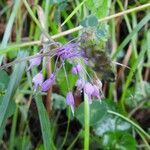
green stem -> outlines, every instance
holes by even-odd
[[[89,122],[90,120],[89,111],[90,107],[89,109],[89,103],[88,98],[86,94],[84,94],[84,122],[85,126],[84,139],[84,150],[88,150],[89,148]]]
[[[76,142],[80,136],[81,132],[81,130],[76,137],[67,149],[68,150],[70,150]]]
[[[14,148],[14,143],[15,137],[16,127],[18,115],[18,106],[16,106],[15,115],[14,113],[13,119],[11,131],[10,136],[9,149],[9,150],[13,150]]]
[[[70,118],[71,112],[69,108],[68,114],[69,112],[68,122],[67,123],[67,127],[64,139],[63,138],[62,146],[61,144],[60,149],[62,149],[67,139],[68,134],[69,130],[70,122]]]
[[[150,150],[150,146],[147,141],[143,135],[144,134],[140,134],[142,133],[138,130],[136,130],[141,137],[141,138],[147,147],[148,150]]]

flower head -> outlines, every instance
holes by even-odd
[[[61,58],[63,60],[70,58],[74,58],[80,56],[81,56],[81,51],[79,51],[79,48],[77,44],[75,43],[71,43],[67,44],[61,47],[57,50],[57,56]]]
[[[37,87],[42,85],[43,81],[43,76],[41,72],[37,74],[33,77],[32,81],[34,84],[34,89],[38,88]]]
[[[37,55],[39,57],[34,58],[29,61],[30,63],[30,67],[29,65],[28,70],[32,69],[34,66],[39,66],[41,64],[42,58],[39,56],[38,55],[40,54],[38,53]]]
[[[48,79],[43,82],[41,86],[42,90],[43,92],[44,90],[44,92],[49,90],[51,86],[55,83],[55,76],[56,75],[52,74],[51,75]]]
[[[79,64],[78,64],[72,68],[72,73],[75,74],[79,74],[81,72],[82,68],[83,67]]]
[[[70,90],[67,94],[66,98],[66,102],[69,106],[70,105],[73,115],[74,113],[74,99],[73,95],[71,91]]]

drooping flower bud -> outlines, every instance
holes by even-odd
[[[75,74],[79,74],[81,72],[82,68],[83,67],[79,64],[75,66],[72,68],[72,73]]]
[[[38,88],[37,87],[42,85],[43,81],[43,76],[41,72],[37,74],[33,77],[32,81],[34,84],[34,89]]]
[[[88,96],[90,105],[92,102],[91,97],[92,99],[92,94],[94,91],[93,85],[91,83],[87,82],[84,87],[84,91]]]
[[[51,75],[48,79],[43,82],[41,86],[42,90],[42,91],[46,92],[44,91],[48,91],[55,82],[55,76],[56,75],[52,74]]]
[[[92,96],[97,97],[95,98],[100,98],[100,96],[99,87],[95,85],[93,85],[94,92],[93,90]]]
[[[69,106],[70,105],[72,113],[74,114],[74,99],[73,95],[71,91],[70,90],[67,94],[66,98],[66,102]]]
[[[39,56],[38,57],[39,53],[38,53],[36,58],[31,59],[29,62],[30,62],[30,67],[29,65],[28,70],[32,69],[34,66],[39,66],[41,63],[42,58]]]
[[[84,87],[85,83],[86,82],[81,79],[78,79],[76,82],[76,87],[80,90]]]

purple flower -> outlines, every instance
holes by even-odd
[[[70,90],[67,94],[66,98],[66,102],[69,106],[70,105],[72,113],[74,114],[74,99],[73,95],[71,91]]]
[[[43,76],[41,72],[37,74],[33,77],[32,81],[34,84],[34,89],[38,88],[37,87],[42,85],[43,81]]]
[[[43,82],[41,86],[42,90],[43,92],[44,90],[44,92],[49,90],[51,86],[55,83],[55,76],[56,75],[52,74],[51,75],[48,79]]]
[[[61,47],[57,50],[57,56],[61,58],[63,60],[70,58],[74,58],[80,56],[81,56],[81,51],[79,51],[79,48],[77,44],[75,43],[71,43],[67,44]]]
[[[29,62],[30,62],[30,67],[29,65],[28,70],[32,69],[34,66],[39,66],[41,63],[42,58],[39,56],[38,57],[39,53],[38,53],[36,58],[31,59]]]
[[[82,68],[83,67],[79,64],[75,66],[72,68],[72,73],[75,74],[79,74],[81,72]]]
[[[91,83],[87,82],[84,87],[84,92],[88,95],[89,101],[89,103],[92,103],[91,99],[92,97],[92,95],[94,91],[93,85]]]
[[[100,96],[99,87],[95,85],[93,85],[94,92],[93,90],[92,96],[97,97],[95,98],[100,98]]]
[[[76,85],[79,90],[80,90],[84,87],[85,81],[81,80],[83,79],[79,79],[76,81]]]

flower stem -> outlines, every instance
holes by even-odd
[[[84,150],[88,150],[89,148],[89,120],[90,122],[89,109],[90,109],[89,106],[88,98],[86,94],[84,92],[84,122],[85,126],[84,139]]]

